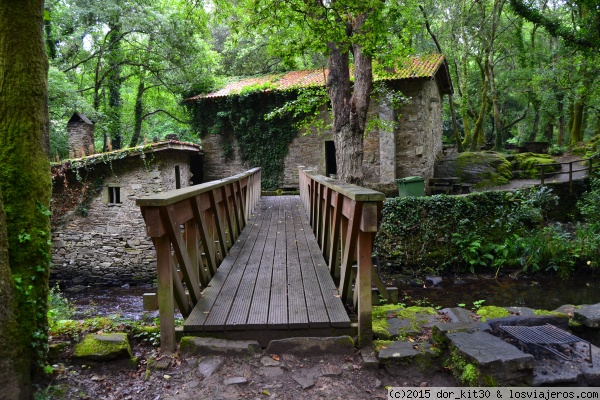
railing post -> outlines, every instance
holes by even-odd
[[[157,280],[158,286],[157,291],[159,310],[161,348],[164,353],[174,353],[177,347],[175,336],[174,313],[173,284],[172,286],[172,263],[170,243],[169,239],[167,235],[160,236],[162,237],[153,238],[154,245],[156,249],[157,257]]]

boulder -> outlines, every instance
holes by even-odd
[[[511,164],[503,154],[486,150],[485,152],[474,152],[452,153],[442,160],[438,161],[435,166],[434,176],[442,178],[459,177],[462,183],[466,183],[473,184],[477,187],[502,185],[508,183],[512,176],[512,171]]]
[[[106,361],[121,358],[131,358],[131,347],[126,333],[112,333],[108,334],[92,334],[86,335],[84,339],[74,347],[73,358],[86,359],[96,361]]]

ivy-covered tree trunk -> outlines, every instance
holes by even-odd
[[[134,110],[134,129],[132,137],[129,144],[129,147],[136,147],[140,139],[142,129],[143,119],[144,119],[143,112],[143,98],[145,90],[145,71],[142,69],[140,72],[140,78],[138,86],[136,100]]]
[[[121,116],[122,110],[121,89],[122,79],[121,75],[123,54],[121,48],[121,26],[118,21],[119,17],[116,17],[117,22],[112,25],[110,33],[107,35],[109,44],[107,55],[107,61],[110,71],[107,76],[108,95],[107,116],[107,133],[110,139],[111,147],[106,137],[105,138],[103,151],[105,152],[111,149],[112,145],[112,150],[117,150],[122,147]]]
[[[0,399],[29,397],[28,389],[24,386],[25,380],[15,379],[18,370],[25,366],[18,366],[17,339],[17,335],[14,298],[8,256],[8,247],[5,215],[4,210],[1,193],[0,194],[0,325],[3,329],[0,329],[0,387],[2,390],[0,393]]]
[[[336,159],[338,178],[347,183],[362,184],[363,141],[366,124],[367,112],[373,87],[372,60],[369,56],[364,54],[360,46],[356,43],[352,46],[354,61],[354,91],[351,90],[349,62],[349,52],[343,50],[336,44],[330,42],[329,71],[327,82],[327,91],[332,105],[334,140],[336,151]],[[360,29],[366,18],[365,13],[355,21],[355,29]]]
[[[9,337],[0,341],[0,358],[3,364],[0,368],[0,398],[31,398],[31,378],[36,366],[43,365],[47,343],[47,307],[50,240],[49,211],[51,184],[48,154],[49,143],[48,138],[47,81],[48,65],[43,34],[44,18],[43,0],[0,0],[0,191],[3,197],[6,220],[7,241],[0,240],[0,255],[5,255],[8,247],[8,262],[10,274],[6,273],[6,263],[0,262],[2,303],[9,306],[2,318],[8,318],[6,326],[3,322],[0,330]],[[10,383],[16,392],[7,392],[6,374],[10,375]],[[10,284],[13,298],[11,302],[5,289]],[[15,316],[11,321],[10,311]]]

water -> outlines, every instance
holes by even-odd
[[[592,276],[581,276],[566,280],[548,277],[538,277],[532,278],[520,277],[515,279],[505,276],[497,279],[481,277],[460,277],[461,283],[456,283],[456,279],[445,278],[439,287],[416,287],[401,281],[392,281],[398,287],[400,300],[408,305],[429,305],[445,307],[453,307],[464,303],[466,308],[472,308],[474,301],[486,300],[482,305],[513,306],[529,307],[535,309],[553,310],[564,304],[582,305],[600,303],[600,279]],[[93,316],[106,316],[118,314],[128,319],[151,321],[158,316],[158,312],[143,311],[142,295],[146,292],[153,292],[155,289],[125,288],[90,288],[78,293],[66,293],[65,295],[76,307],[76,320]]]
[[[143,309],[143,293],[154,291],[151,289],[133,288],[125,288],[117,287],[115,288],[89,288],[77,293],[65,293],[65,297],[69,299],[75,307],[76,311],[73,319],[84,319],[90,317],[97,317],[115,315],[120,315],[125,318],[132,320],[138,320],[151,321],[158,316],[158,312],[154,311],[150,312]]]
[[[439,286],[434,288],[429,285],[425,288],[412,286],[403,282],[396,282],[399,292],[400,301],[411,305],[428,304],[444,307],[454,307],[460,304],[465,304],[467,308],[471,308],[473,302],[485,300],[484,305],[493,305],[506,307],[513,306],[527,307],[537,309],[553,310],[564,304],[580,305],[600,303],[600,280],[596,277],[588,275],[564,280],[554,277],[536,277],[532,278],[524,277],[513,278],[506,276],[495,279],[491,277],[468,278],[464,277],[456,279],[445,278]],[[406,300],[402,300],[405,296],[409,296]]]

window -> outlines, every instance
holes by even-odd
[[[181,187],[181,183],[180,168],[179,166],[175,166],[175,183],[176,189],[180,189]]]
[[[121,198],[120,187],[108,187],[109,199],[109,204],[121,204]]]

